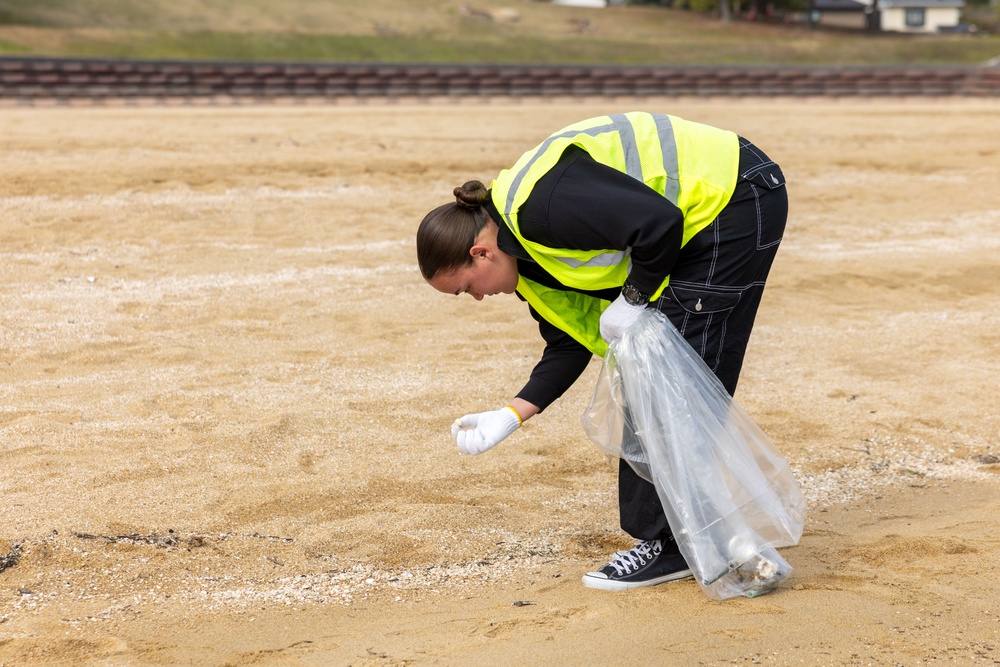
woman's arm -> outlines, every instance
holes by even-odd
[[[545,320],[529,305],[529,312],[539,325],[539,331],[546,343],[542,356],[533,369],[529,380],[517,394],[514,400],[524,404],[525,409],[532,416],[542,411],[563,394],[580,376],[588,366],[593,355],[589,350],[570,336]],[[522,419],[528,419],[525,415],[521,414]],[[520,410],[512,403],[513,408]]]
[[[522,424],[535,415],[540,411],[539,407],[523,399],[515,397],[511,402],[510,405],[517,413],[521,420]]]

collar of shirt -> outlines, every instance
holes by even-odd
[[[535,263],[523,246],[507,225],[503,218],[493,203],[492,198],[489,196],[484,204],[486,211],[492,220],[497,224],[499,229],[497,239],[498,248],[505,253],[516,258],[519,262],[523,261]]]

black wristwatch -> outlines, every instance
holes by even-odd
[[[649,303],[651,295],[642,292],[628,282],[623,285],[621,293],[626,303],[635,306],[642,305],[646,305]]]

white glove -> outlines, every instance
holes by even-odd
[[[456,440],[459,450],[464,454],[478,455],[496,445],[520,427],[522,423],[520,416],[511,407],[507,406],[499,410],[466,415],[456,420],[452,425],[452,437]]]
[[[635,323],[645,309],[647,304],[632,305],[625,301],[624,296],[620,295],[602,314],[600,318],[600,332],[605,341],[610,344],[621,338],[625,330]]]

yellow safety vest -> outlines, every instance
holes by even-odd
[[[739,145],[737,134],[664,114],[631,112],[583,120],[556,132],[533,149],[523,154],[511,169],[502,171],[491,184],[493,203],[531,258],[563,285],[588,291],[622,286],[630,270],[630,249],[586,250],[551,248],[525,239],[519,231],[518,212],[539,180],[556,164],[566,149],[575,144],[596,160],[641,181],[676,205],[685,217],[682,247],[697,233],[712,223],[729,201],[738,179]],[[550,288],[520,276],[517,290],[544,319],[567,333],[597,355],[604,356],[608,347],[599,332],[599,316],[611,302],[577,292]],[[656,300],[668,284],[668,277],[651,297]]]

